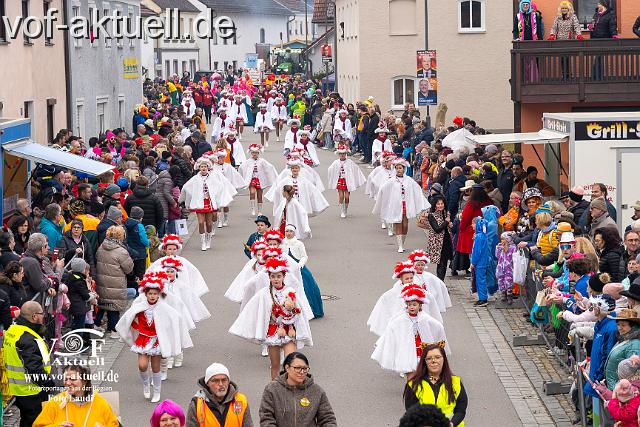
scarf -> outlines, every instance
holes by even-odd
[[[518,31],[520,40],[524,40],[525,34],[524,35],[525,27],[525,19],[529,19],[530,21],[532,36],[532,40],[538,40],[537,31],[537,22],[535,13],[536,12],[532,11],[527,14],[524,14],[521,12],[518,13]]]
[[[342,122],[342,127],[343,131],[346,131],[346,119],[347,118],[343,119],[339,117],[339,118]]]
[[[298,128],[291,128],[291,130],[293,134],[293,138],[294,146],[297,142],[297,134]]]
[[[242,101],[241,103],[236,102],[237,109],[237,113],[240,114],[240,106],[242,105]]]
[[[377,139],[383,143],[386,141],[386,136],[382,137],[379,133],[378,136],[376,139]]]

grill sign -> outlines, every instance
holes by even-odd
[[[598,122],[575,122],[575,140],[640,140],[640,122],[612,121],[602,121]]]

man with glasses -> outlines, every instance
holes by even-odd
[[[504,150],[501,154],[501,162],[502,164],[499,170],[497,181],[497,186],[503,197],[503,200],[501,204],[501,210],[503,213],[508,211],[509,207],[509,198],[513,189],[514,181],[514,175],[512,171],[513,159],[513,155],[510,151]]]
[[[236,426],[249,427],[253,425],[246,396],[237,391],[237,385],[230,381],[229,369],[221,363],[213,363],[206,370],[205,375],[198,380],[199,390],[192,399],[189,406],[186,419],[185,427],[209,427],[218,426],[223,427]]]
[[[634,231],[629,231],[625,232],[624,238],[624,242],[625,250],[621,259],[620,271],[624,271],[624,277],[629,275],[628,267],[628,263],[630,259],[635,259],[640,253],[640,234]]]
[[[44,333],[44,312],[42,306],[34,301],[27,301],[22,305],[19,318],[5,333],[3,347],[9,385],[9,392],[16,397],[16,405],[20,411],[20,427],[32,426],[42,409],[42,403],[48,400],[48,390],[53,391],[55,385],[51,376],[50,351],[41,335]]]

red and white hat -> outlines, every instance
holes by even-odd
[[[303,163],[300,157],[293,157],[287,160],[287,166],[291,167],[293,166],[297,166],[301,167]]]
[[[287,125],[291,126],[296,125],[296,126],[300,126],[300,120],[296,118],[293,118],[288,120]]]
[[[413,266],[413,262],[400,262],[396,263],[396,265],[394,269],[394,273],[393,278],[396,279],[400,279],[401,276],[406,273],[415,273],[415,270]]]
[[[343,114],[348,114],[348,111],[345,109],[341,109],[337,111],[337,113],[338,115]]]
[[[429,264],[430,260],[426,253],[422,250],[418,249],[413,251],[412,251],[408,257],[409,260],[414,264],[419,261],[422,261]]]
[[[263,239],[266,241],[273,240],[277,240],[281,242],[284,238],[284,237],[280,231],[276,229],[270,229],[263,235]]]
[[[289,153],[287,158],[301,158],[303,155],[299,149],[294,147]]]
[[[405,302],[417,301],[423,304],[426,303],[427,296],[425,289],[418,285],[414,284],[409,285],[404,287],[401,292],[403,298]]]
[[[228,131],[226,132],[226,136],[236,136],[237,134],[236,128],[234,124],[232,123],[228,125]]]
[[[177,271],[181,271],[183,266],[184,266],[182,262],[178,259],[177,258],[168,256],[169,257],[164,257],[161,261],[161,265],[163,269],[172,269]]]
[[[259,250],[263,250],[269,248],[269,246],[265,240],[264,239],[261,239],[257,240],[252,244],[251,249],[252,253],[254,254]]]
[[[178,250],[182,250],[183,244],[182,240],[178,235],[174,234],[167,234],[163,239],[161,244],[160,247],[161,250],[165,250],[167,246],[171,245],[175,245],[176,246]]]
[[[312,128],[312,126],[307,124],[307,126],[306,124],[303,128],[304,131],[311,132]]]
[[[384,121],[380,121],[378,126],[379,127],[375,129],[375,133],[388,133],[388,129],[385,122]]]
[[[345,144],[340,143],[336,148],[335,153],[338,154],[346,154],[350,152],[350,151],[347,145]]]
[[[289,271],[287,260],[283,258],[279,257],[272,257],[267,260],[265,264],[265,268],[268,273],[284,272],[285,273]]]
[[[151,289],[158,289],[162,293],[166,293],[165,288],[168,278],[167,274],[161,271],[145,274],[143,278],[140,282],[139,292],[143,293]]]
[[[272,247],[268,246],[264,249],[263,253],[263,257],[266,258],[273,257],[277,257],[275,258],[282,256],[282,249],[278,247]]]
[[[227,155],[227,153],[225,149],[219,149],[213,153],[214,156],[219,159],[221,157],[226,157]]]
[[[259,105],[258,103],[258,108],[262,109],[262,108],[266,109],[267,108],[267,104],[263,102],[262,101]]]
[[[394,166],[399,165],[401,165],[405,167],[405,169],[408,165],[408,162],[402,157],[395,157],[397,158],[393,159],[392,163]]]
[[[309,131],[305,130],[301,130],[297,132],[297,136],[301,138],[302,137],[304,137],[309,138],[311,134],[310,133]]]
[[[203,156],[202,156],[195,162],[194,169],[198,170],[201,165],[203,164],[207,165],[208,169],[210,169],[212,168],[212,164],[210,160],[207,158]]]
[[[385,162],[386,161],[394,160],[396,157],[395,153],[391,151],[383,151],[381,155],[381,156]]]
[[[251,144],[248,149],[247,151],[250,152],[262,152],[262,146],[259,144]]]

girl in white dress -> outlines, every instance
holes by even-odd
[[[251,252],[253,256],[243,267],[239,274],[234,279],[224,295],[226,298],[233,302],[240,303],[243,297],[245,284],[258,273],[264,269],[265,259],[263,255],[265,249],[269,247],[267,243],[264,239],[259,239],[254,242],[251,247]]]
[[[304,163],[312,167],[317,167],[320,163],[316,150],[315,145],[311,142],[310,135],[310,131],[305,129],[305,130],[298,131],[297,136],[298,134],[297,142],[294,146],[294,148],[298,149],[302,155]]]
[[[406,160],[402,158],[398,158],[393,161],[395,172],[395,177],[385,182],[379,190],[374,208],[372,213],[379,215],[381,220],[387,223],[393,223],[394,225],[398,248],[398,253],[404,252],[404,244],[408,230],[408,220],[414,218],[422,211],[426,209],[430,206],[420,187],[414,179],[405,175],[406,167]]]
[[[219,140],[223,138],[228,131],[230,126],[234,123],[232,119],[228,116],[226,108],[222,107],[219,108],[217,113],[218,115],[214,122],[211,137],[211,141],[214,143]]]
[[[245,96],[239,94],[233,95],[234,102],[229,109],[231,118],[234,120],[239,133],[240,139],[241,139],[244,128],[244,124],[248,121],[246,106],[244,102]]]
[[[271,117],[273,121],[276,132],[276,141],[279,142],[282,129],[282,126],[287,122],[288,118],[287,109],[284,104],[284,100],[280,97],[276,97],[274,104],[271,108]]]
[[[333,132],[334,138],[339,137],[344,140],[347,140],[350,144],[353,140],[352,127],[351,122],[347,116],[349,111],[342,109],[337,112],[334,123],[334,127]]]
[[[301,176],[311,181],[320,192],[324,192],[325,188],[322,179],[318,173],[315,169],[307,165],[303,161],[303,155],[295,148],[291,151],[290,151],[287,157],[287,161],[295,159],[296,160],[300,160],[300,176]],[[291,170],[288,166],[282,170],[278,176],[278,180],[280,180],[291,176]]]
[[[231,202],[232,198],[227,192],[216,177],[210,172],[212,165],[208,159],[200,157],[195,165],[195,169],[200,171],[184,184],[180,195],[179,202],[184,202],[186,207],[197,215],[199,232],[201,237],[201,250],[205,251],[211,247],[211,242],[213,235],[213,223],[217,218],[217,212],[220,207],[228,206]]]
[[[413,264],[415,270],[414,283],[421,284],[427,291],[432,293],[437,301],[440,312],[445,313],[446,309],[452,306],[451,300],[445,283],[436,276],[426,270],[427,265],[430,261],[426,253],[422,250],[417,249],[411,252],[408,258]]]
[[[230,153],[230,157],[234,160],[231,162],[233,166],[238,167],[245,161],[246,161],[246,157],[243,146],[240,140],[237,139],[238,133],[235,125],[232,122],[228,127],[224,135],[224,141],[226,141],[226,146],[223,144],[217,144],[216,147],[222,146]]]
[[[274,166],[266,160],[260,157],[263,148],[257,144],[252,144],[249,148],[250,157],[240,166],[239,171],[243,177],[245,184],[249,187],[251,211],[252,216],[256,216],[256,201],[257,205],[258,215],[262,215],[263,194],[263,190],[271,186],[276,182],[277,172]]]
[[[402,296],[405,306],[405,311],[394,317],[389,323],[384,333],[377,341],[371,358],[379,363],[382,368],[402,374],[407,374],[414,371],[420,358],[423,349],[426,345],[441,342],[447,353],[450,354],[443,325],[433,319],[422,311],[422,306],[425,301],[425,291],[421,288],[414,285],[410,285],[402,289]]]
[[[138,354],[138,364],[139,374],[143,384],[143,393],[145,398],[151,397],[151,379],[148,372],[149,365],[151,365],[153,384],[153,393],[152,402],[160,401],[161,385],[161,359],[175,356],[182,353],[183,349],[192,347],[193,345],[184,321],[181,315],[164,301],[164,284],[160,278],[149,278],[141,281],[140,294],[144,294],[144,298],[139,298],[134,301],[131,306],[122,316],[116,326],[116,330],[126,344],[131,345],[131,351]]]
[[[243,178],[235,168],[229,164],[225,162],[225,160],[227,153],[224,149],[215,152],[209,157],[213,163],[213,171],[220,173],[233,187],[236,191],[245,188],[246,186]],[[218,222],[218,228],[227,227],[229,220],[229,206],[227,206],[222,208]]]
[[[304,207],[295,196],[296,189],[291,185],[284,185],[282,192],[283,197],[280,202],[275,211],[275,224],[279,224],[280,232],[284,234],[285,228],[287,224],[293,224],[296,228],[296,237],[301,240],[307,239],[312,237],[308,219],[308,214]]]
[[[372,165],[376,166],[380,164],[380,158],[383,152],[392,152],[392,145],[389,139],[387,138],[388,130],[384,121],[379,121],[379,127],[374,131],[377,135],[373,141],[372,150]]]
[[[349,150],[347,146],[343,144],[339,144],[335,152],[339,155],[339,159],[334,161],[328,168],[328,182],[329,188],[335,188],[338,192],[338,196],[340,207],[340,214],[341,218],[346,218],[350,197],[350,192],[354,191],[359,187],[365,184],[366,180],[364,175],[360,169],[352,160],[347,158],[347,154]]]
[[[229,330],[230,333],[260,344],[268,345],[268,352],[271,364],[271,379],[275,379],[278,374],[280,363],[280,352],[283,351],[285,357],[291,352],[313,344],[308,321],[300,307],[295,290],[285,286],[284,279],[288,270],[287,261],[281,258],[271,258],[264,264],[269,276],[269,286],[258,291],[247,304]]]
[[[300,124],[300,120],[296,118],[292,118],[286,123],[291,127],[287,131],[285,135],[284,142],[284,155],[287,156],[289,152],[295,148],[298,142],[299,138],[298,134],[301,130],[299,128]]]
[[[267,109],[267,104],[261,102],[258,106],[259,110],[256,114],[254,128],[254,133],[260,133],[261,143],[265,148],[268,147],[268,141],[270,132],[275,129],[271,117],[271,113]]]
[[[381,155],[381,165],[376,167],[368,176],[365,188],[365,193],[371,198],[375,200],[377,197],[378,192],[381,186],[388,180],[392,179],[395,175],[395,171],[393,168],[392,162],[396,157],[395,153],[391,152],[383,152]],[[388,229],[388,235],[392,237],[393,231],[392,224],[387,224],[384,220],[381,224],[381,229]]]

